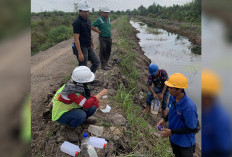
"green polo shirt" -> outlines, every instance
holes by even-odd
[[[111,29],[110,18],[106,19],[102,16],[101,16],[92,23],[92,26],[96,27],[101,31],[100,36],[105,37],[110,37],[112,36],[111,31]]]

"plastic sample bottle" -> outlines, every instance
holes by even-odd
[[[74,157],[78,155],[80,151],[80,150],[79,146],[73,144],[69,142],[65,141],[60,147],[61,151]]]

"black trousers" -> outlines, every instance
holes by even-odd
[[[112,40],[111,38],[103,37],[99,36],[100,46],[100,57],[101,65],[103,66],[107,65],[109,59],[111,54]]]
[[[173,148],[173,153],[175,156],[176,157],[193,157],[193,155],[195,151],[195,145],[191,147],[182,147],[175,144],[171,142],[172,150]]]

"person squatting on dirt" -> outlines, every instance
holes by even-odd
[[[77,58],[79,62],[79,66],[87,66],[87,62],[88,60],[91,61],[92,65],[91,68],[90,68],[93,73],[95,73],[100,63],[100,61],[98,57],[95,52],[97,50],[96,49],[93,42],[93,38],[91,32],[91,22],[89,18],[88,19],[89,14],[89,10],[91,9],[88,2],[85,0],[81,0],[78,5],[79,11],[79,15],[77,19],[75,19],[72,25],[73,25],[74,39],[75,43],[73,49],[75,55],[77,55]]]
[[[164,118],[161,119],[157,124],[157,129],[159,125],[160,126],[163,127],[164,123],[168,121],[169,121],[168,128],[169,129],[163,128],[160,136],[165,137],[169,137],[173,151],[175,155],[175,157],[193,157],[193,153],[195,152],[195,144],[196,142],[195,135],[199,130],[199,124],[197,110],[195,103],[187,96],[184,89],[188,87],[188,81],[186,77],[182,74],[178,73],[174,73],[176,74],[171,75],[169,79],[165,83],[169,88],[169,92],[171,95],[169,101],[169,110],[168,115]]]
[[[101,10],[102,12],[100,17],[95,20],[92,24],[92,30],[98,33],[99,34],[100,48],[100,55],[101,67],[103,70],[107,70],[110,68],[108,64],[108,61],[110,57],[111,53],[112,42],[111,35],[112,37],[111,29],[111,25],[109,16],[110,10],[108,7],[103,7]]]
[[[108,91],[107,89],[104,89],[99,93],[95,96],[90,93],[90,89],[88,88],[87,83],[91,82],[94,80],[95,76],[88,67],[84,66],[79,66],[74,69],[70,81],[65,84],[58,90],[53,98],[52,119],[52,121],[56,121],[60,123],[62,125],[66,125],[66,131],[68,138],[70,142],[74,142],[78,140],[78,136],[75,132],[75,128],[79,126],[88,119],[88,117],[92,116],[96,111],[99,106],[99,100],[103,95],[107,95]]]
[[[167,87],[164,83],[168,79],[168,75],[166,71],[163,69],[159,69],[157,65],[153,63],[151,63],[148,68],[149,72],[149,75],[147,83],[149,90],[149,91],[147,95],[147,102],[146,109],[144,109],[143,113],[149,112],[151,107],[151,103],[153,99],[158,98],[161,103],[162,107],[162,115],[163,117],[167,115],[167,110],[166,110],[168,103],[168,99],[169,95]],[[153,88],[152,89],[152,84],[154,84]]]

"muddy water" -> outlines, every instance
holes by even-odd
[[[177,34],[170,33],[163,29],[157,28],[152,28],[147,26],[147,24],[140,22],[131,20],[130,23],[136,30],[138,30],[137,36],[140,40],[139,44],[147,57],[151,59],[151,61],[159,66],[159,68],[167,70],[169,76],[174,73],[183,73],[188,79],[189,83],[189,87],[186,91],[188,95],[197,105],[199,118],[200,118],[201,109],[200,88],[201,87],[200,82],[201,55],[198,55],[191,52],[191,49],[194,45],[186,38]],[[200,143],[200,135],[197,136],[197,143],[201,144]]]

